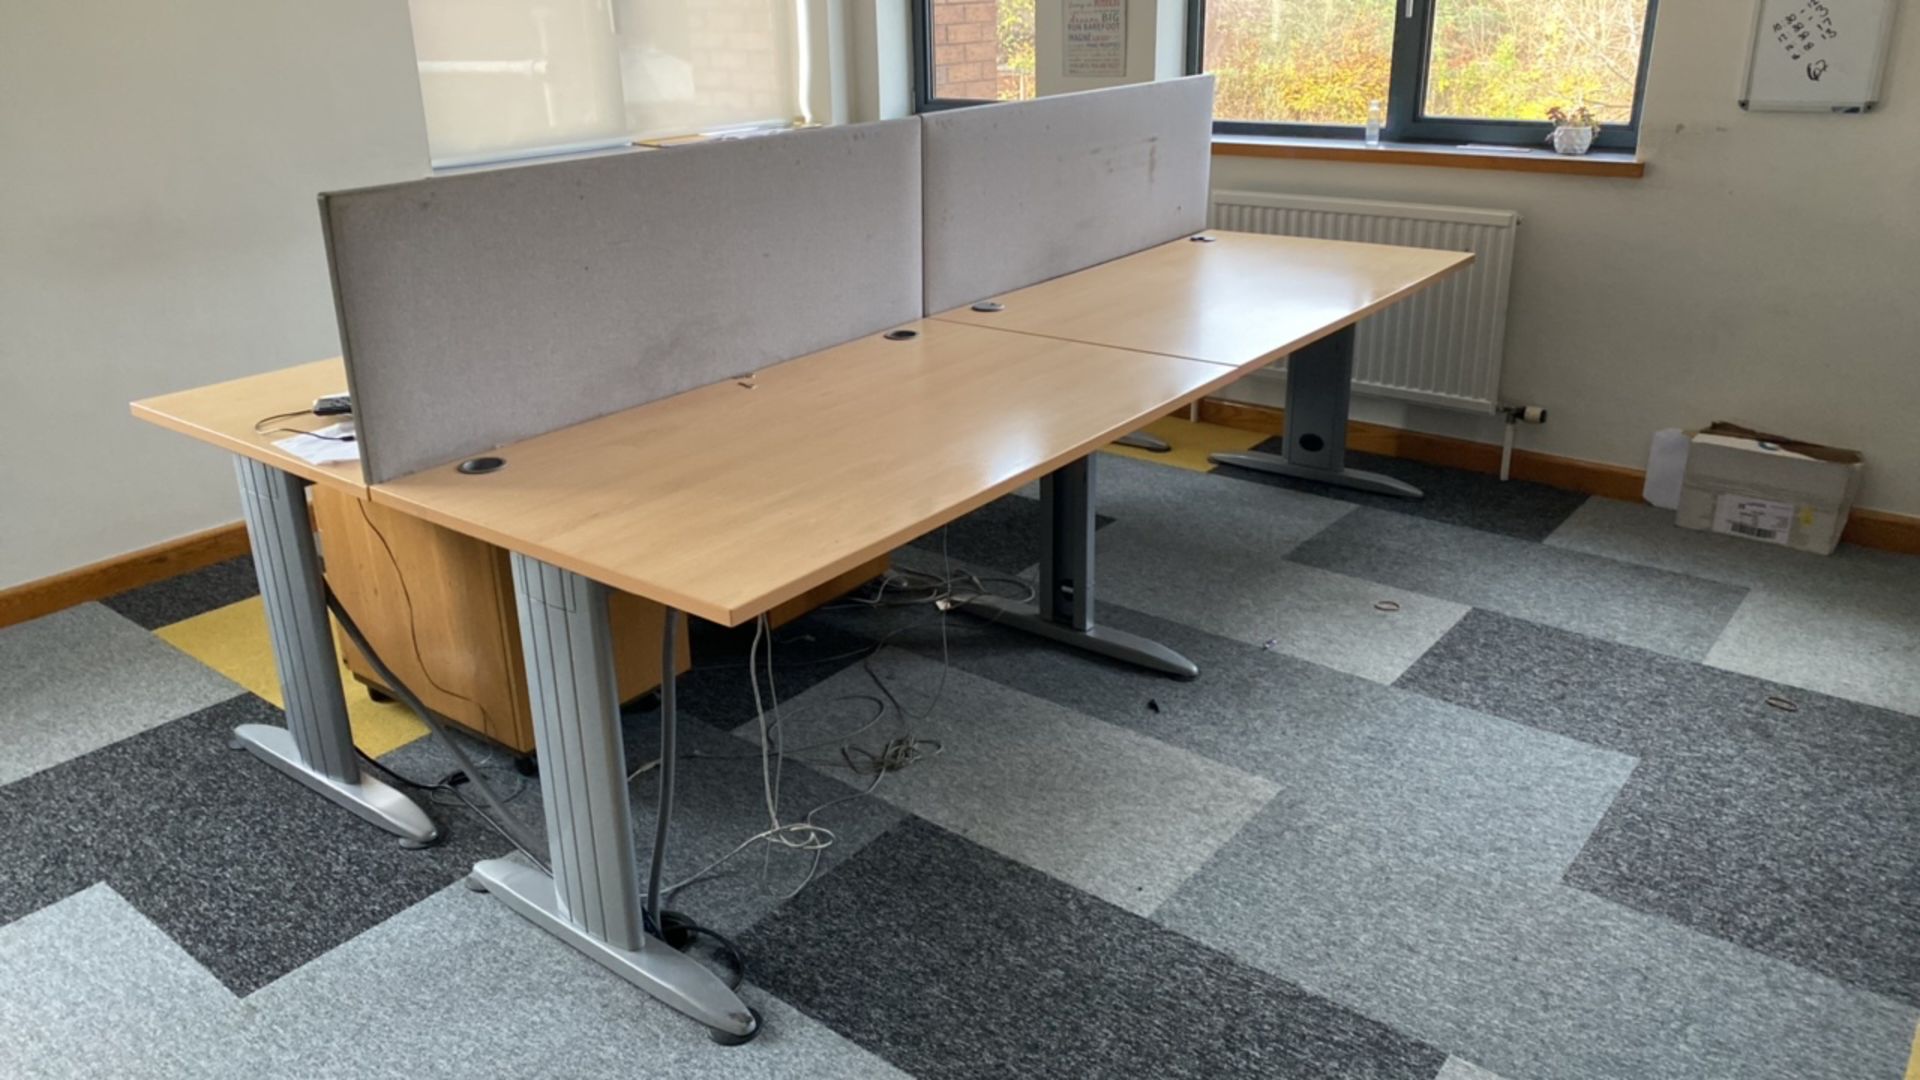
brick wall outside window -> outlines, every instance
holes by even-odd
[[[934,0],[931,4],[931,31],[933,54],[933,94],[934,98],[994,100],[1002,96],[997,51],[998,0]]]

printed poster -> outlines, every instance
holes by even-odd
[[[1127,0],[1065,0],[1064,74],[1069,77],[1098,77],[1121,78],[1126,76],[1126,44]]]

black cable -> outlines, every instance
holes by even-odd
[[[433,713],[384,663],[334,592],[326,589],[326,604],[346,634],[391,692],[421,719],[439,742],[454,758],[462,770],[480,792],[483,800],[500,820],[486,819],[506,836],[521,853],[550,874],[550,867],[536,852],[532,841],[520,833],[518,826],[478,769]]]
[[[668,837],[668,827],[674,799],[677,712],[676,685],[677,658],[676,654],[677,620],[675,611],[669,607],[665,611],[659,688],[660,710],[660,757],[655,838],[651,855],[646,907],[647,917],[656,928],[661,928],[660,892]]]

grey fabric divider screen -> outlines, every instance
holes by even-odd
[[[744,373],[921,316],[921,126],[912,119],[520,166],[323,195],[321,203],[344,349],[368,483],[378,483]]]
[[[1207,216],[1213,77],[1202,76],[924,114],[925,309],[933,314],[1110,260],[1204,229]]]

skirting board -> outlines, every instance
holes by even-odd
[[[247,554],[249,546],[243,523],[234,522],[0,591],[0,628]],[[1498,473],[1499,446],[1354,421],[1349,424],[1349,446],[1360,451],[1484,473]],[[1573,491],[1629,501],[1639,500],[1644,474],[1641,470],[1524,450],[1514,451],[1512,477]],[[1877,510],[1855,508],[1842,539],[1860,546],[1920,555],[1920,517]],[[1199,403],[1197,420],[1268,434],[1279,434],[1284,426],[1282,409],[1207,398]],[[1182,409],[1169,415],[1185,418],[1189,411]]]
[[[62,573],[0,590],[0,627],[13,625],[93,600],[101,599],[140,586],[166,579],[246,554],[250,548],[244,524],[236,522],[188,535]]]
[[[1492,474],[1499,473],[1500,446],[1357,421],[1348,422],[1348,447],[1362,452],[1414,460],[1433,465]],[[1578,492],[1627,501],[1640,500],[1645,476],[1643,470],[1526,450],[1514,450],[1510,472],[1511,478]],[[1857,507],[1852,512],[1842,540],[1859,546],[1920,555],[1920,517]],[[1282,433],[1284,409],[1209,398],[1199,403],[1198,420],[1268,434]]]

